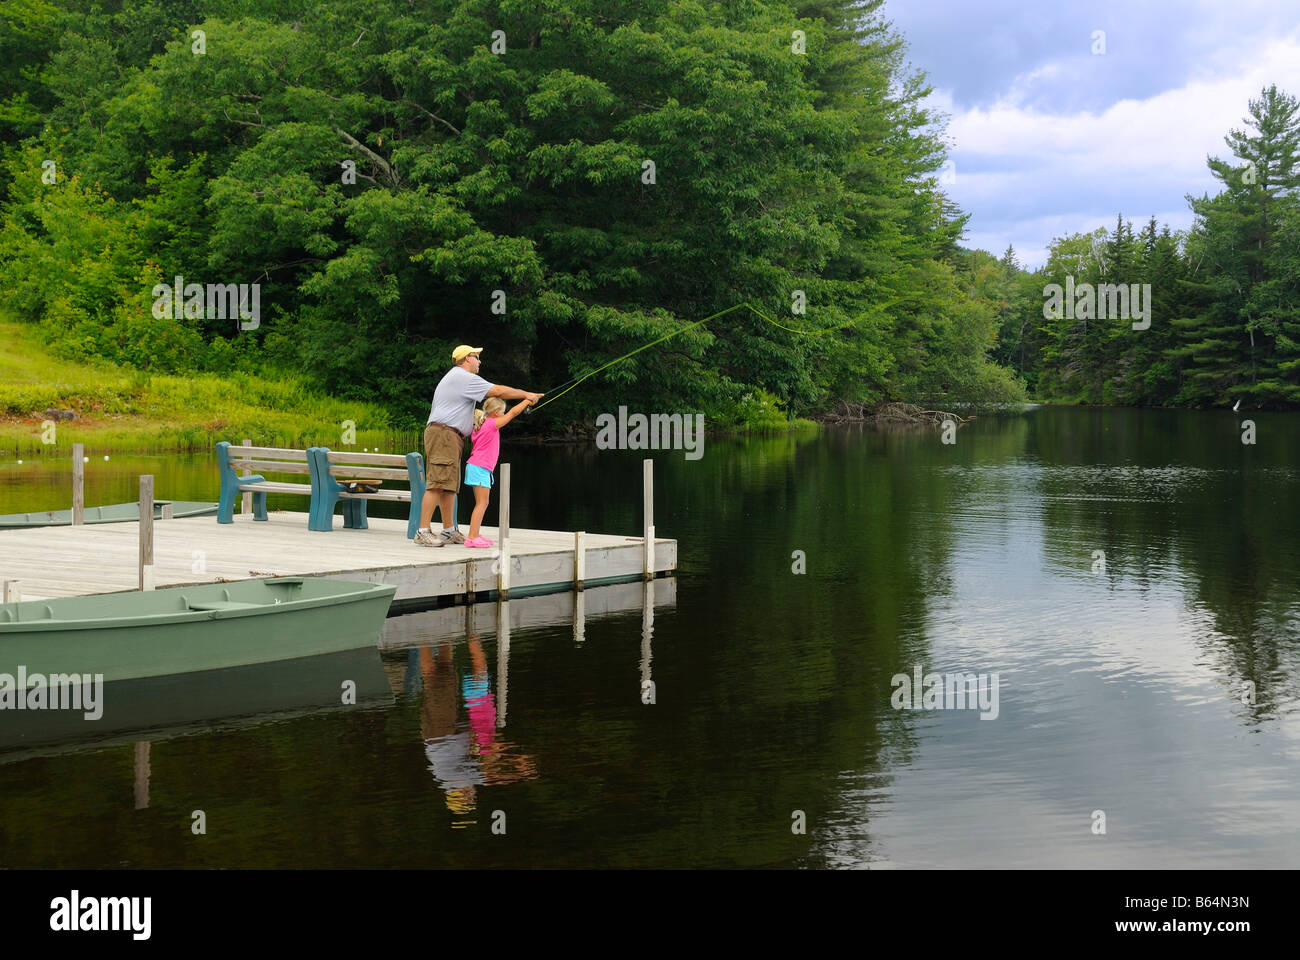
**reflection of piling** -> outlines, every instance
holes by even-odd
[[[154,556],[153,515],[154,477],[150,475],[142,475],[139,479],[140,488],[139,501],[139,548],[138,581],[140,590],[154,590]]]
[[[498,687],[496,705],[497,726],[502,729],[506,725],[509,651],[510,633],[510,616],[509,601],[501,598],[498,602],[497,613],[498,659],[497,671],[498,675]]]
[[[643,692],[643,698],[648,685],[652,683],[651,667],[652,655],[651,643],[653,634],[654,612],[654,584],[651,579],[643,583],[642,640],[640,669],[641,667],[641,688]]]
[[[71,525],[78,526],[84,524],[84,466],[85,462],[84,447],[83,443],[73,443],[73,480]]]
[[[149,807],[150,763],[150,741],[135,742],[134,757],[134,788],[135,810],[143,809]]]
[[[655,574],[654,552],[653,487],[653,459],[644,459],[643,464],[643,515],[644,521],[643,530],[644,546],[643,579],[652,580]]]

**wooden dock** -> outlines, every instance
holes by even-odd
[[[677,541],[653,537],[653,548],[648,550],[646,538],[510,528],[508,564],[502,565],[498,549],[472,549],[459,545],[421,547],[406,538],[407,521],[371,517],[368,528],[310,532],[306,512],[274,511],[264,523],[241,513],[232,524],[218,524],[212,516],[153,520],[152,582],[156,588],[273,576],[317,576],[397,585],[394,608],[483,599],[505,593],[512,597],[574,588],[579,580],[584,585],[643,580],[675,571],[677,562]],[[0,581],[14,581],[24,600],[137,590],[139,586],[140,522],[0,530]],[[484,526],[482,535],[497,541],[497,529]]]

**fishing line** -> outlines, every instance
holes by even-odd
[[[528,410],[537,409],[558,398],[573,389],[582,382],[597,373],[648,348],[695,327],[699,326],[748,304],[743,303],[732,306],[710,316],[683,327],[633,350],[575,379],[573,383],[565,389],[539,404]]]
[[[808,331],[786,326],[772,319],[747,302],[732,306],[703,319],[689,324],[618,357],[582,375],[563,382],[547,392],[548,398],[540,403],[526,409],[529,413],[559,398],[589,378],[607,368],[662,342],[738,309],[744,307],[768,323],[786,331],[802,335],[818,336],[853,324],[841,322],[820,330]],[[874,309],[882,309],[902,300],[919,298],[913,295],[895,298],[882,304],[876,305]]]

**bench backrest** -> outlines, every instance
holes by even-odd
[[[285,448],[228,445],[223,449],[227,460],[225,465],[234,470],[247,470],[255,474],[270,473],[283,473],[310,474],[311,470],[309,460],[308,451]]]
[[[329,465],[329,475],[337,479],[354,478],[388,480],[411,480],[407,456],[372,453],[338,452],[322,449],[325,460]]]

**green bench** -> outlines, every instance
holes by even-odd
[[[422,499],[425,489],[425,474],[422,454],[413,452],[403,455],[369,453],[337,452],[321,447],[313,447],[308,452],[312,473],[313,493],[309,529],[321,531],[332,530],[335,507],[342,503],[345,528],[367,529],[366,502],[372,500],[409,503],[407,539],[413,539],[418,529]],[[347,489],[346,480],[406,480],[409,489],[378,489],[375,493],[352,492]]]
[[[296,483],[267,481],[262,473],[311,475],[308,450],[233,445],[224,441],[215,445],[221,484],[217,518],[219,523],[233,523],[234,501],[244,492],[253,493],[254,520],[267,521],[266,493],[283,493],[313,496],[312,483]],[[254,470],[251,476],[239,476],[238,470]]]
[[[407,539],[413,539],[417,530],[425,483],[423,457],[418,453],[396,455],[331,451],[323,447],[311,447],[304,450],[236,445],[223,441],[216,445],[221,487],[217,515],[218,523],[233,523],[234,503],[242,493],[252,493],[254,520],[267,521],[266,497],[268,493],[305,495],[309,497],[308,528],[314,531],[332,530],[335,510],[341,503],[345,528],[368,529],[366,500],[409,502]],[[347,480],[406,480],[408,489],[381,488],[372,493],[352,492],[347,489]],[[266,480],[264,474],[305,474],[310,482],[298,483]],[[255,471],[252,475],[240,476],[239,470]]]

